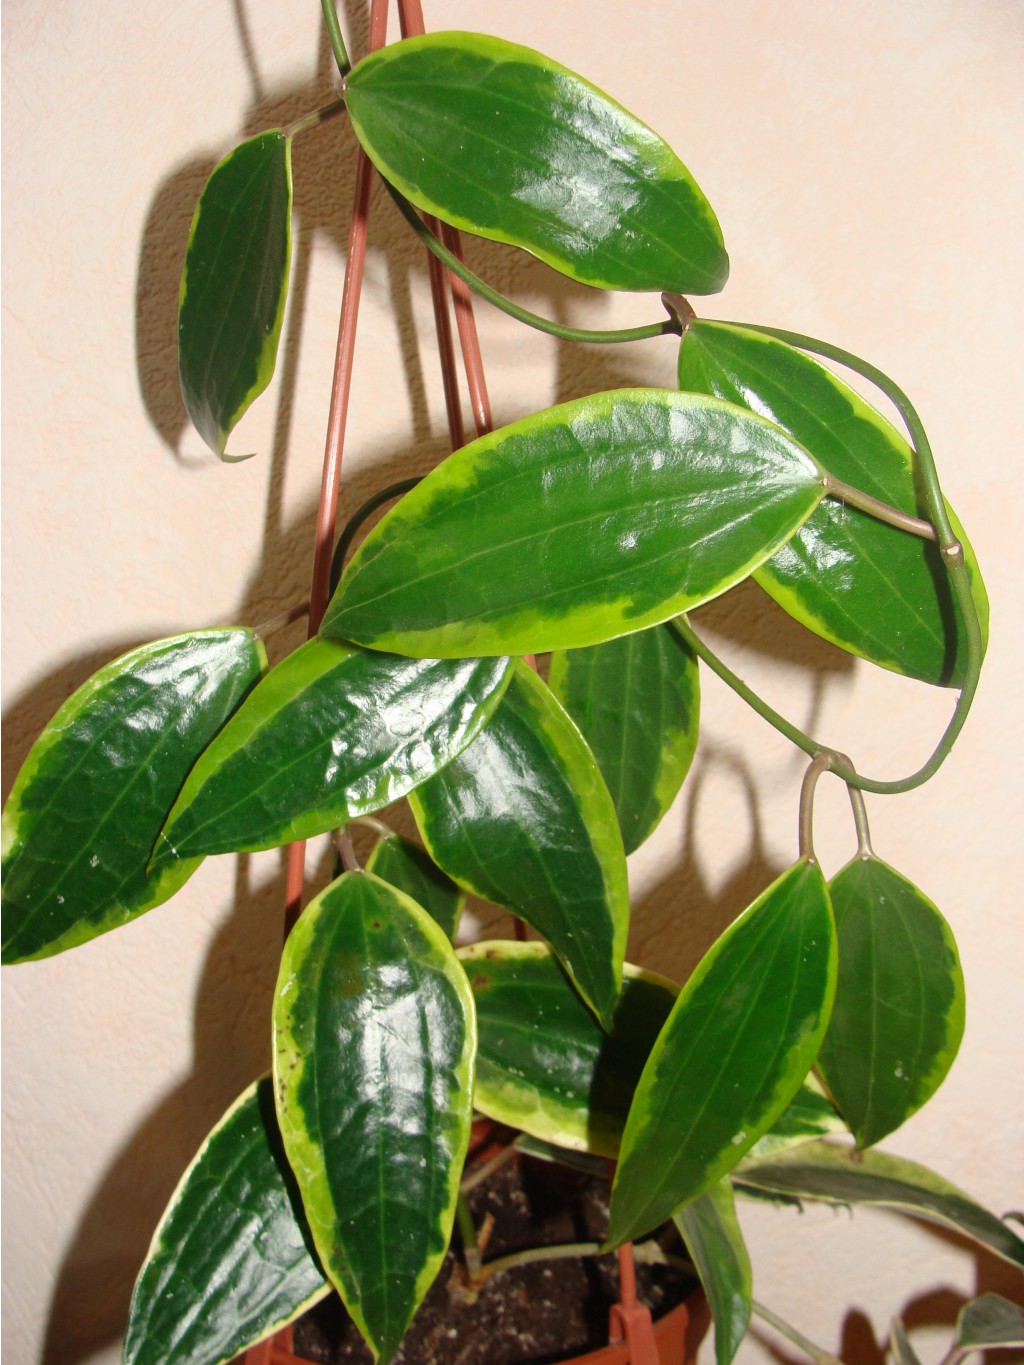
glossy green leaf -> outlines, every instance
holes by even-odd
[[[758,1160],[748,1160],[732,1175],[736,1188],[801,1200],[810,1199],[839,1204],[881,1206],[943,1225],[974,1239],[1016,1265],[1024,1266],[1024,1242],[1002,1221],[933,1171],[909,1160],[873,1149],[865,1151],[816,1140]]]
[[[673,1005],[677,991],[671,983],[627,964],[610,1033],[603,1030],[545,944],[500,941],[475,944],[459,951],[475,996],[479,1034],[474,1107],[489,1117],[559,1146],[616,1156],[635,1086],[651,1049]]]
[[[521,662],[488,726],[467,750],[409,798],[425,846],[439,866],[468,890],[515,912],[549,942],[586,1000],[605,1024],[610,1025],[621,982],[629,911],[625,860],[614,808],[595,761],[568,717],[533,671]]]
[[[799,1143],[829,1135],[848,1132],[845,1123],[812,1072],[805,1079],[797,1093],[771,1127],[750,1150],[749,1157],[766,1156]]]
[[[778,549],[812,511],[823,495],[822,474],[804,450],[771,423],[714,399],[650,388],[597,394],[538,413],[466,445],[440,464],[377,525],[348,564],[325,616],[322,633],[401,653],[434,657],[502,653],[524,654],[593,644],[654,625],[725,591]]]
[[[217,454],[229,459],[224,453],[229,434],[251,404],[268,386],[274,370],[286,299],[291,245],[292,172],[290,138],[277,129],[245,141],[218,164],[202,192],[191,224],[180,290],[178,323],[180,384],[185,406],[200,435]]]
[[[397,834],[393,834],[378,841],[366,862],[366,870],[407,894],[432,916],[450,940],[454,941],[465,900],[464,892],[433,861],[423,848]]]
[[[34,744],[16,780],[3,813],[3,962],[8,963],[44,957],[71,948],[122,924],[169,899],[199,864],[192,859],[147,878],[146,868],[160,829],[193,763],[234,710],[267,664],[262,644],[249,629],[225,629],[190,633],[141,646],[102,668],[66,701]]]
[[[274,1003],[274,1082],[281,1131],[321,1262],[377,1357],[389,1361],[442,1262],[451,1233],[460,1176],[469,1141],[476,1032],[472,994],[452,948],[437,924],[405,894],[366,872],[343,874],[306,908],[286,943]]]
[[[268,1077],[248,1088],[210,1133],[179,1183],[158,1227],[133,1294],[122,1354],[123,1365],[163,1365],[169,1361],[187,1361],[192,1365],[216,1365],[233,1360],[243,1349],[267,1337],[331,1291],[316,1259],[295,1182],[285,1156],[276,1120],[272,1083]]]
[[[833,1012],[816,1066],[861,1147],[872,1145],[898,1127],[936,1092],[956,1055],[964,1029],[964,984],[953,932],[934,905],[917,888],[884,862],[873,857],[851,861],[829,884],[836,919],[839,956],[838,982]]]
[[[983,1350],[998,1348],[1024,1347],[1024,1308],[995,1293],[985,1293],[965,1305],[958,1316],[955,1340],[957,1347],[964,1351]]]
[[[155,867],[191,855],[270,848],[330,830],[357,815],[381,809],[430,776],[473,740],[495,708],[512,669],[510,659],[411,660],[364,650],[336,641],[316,639],[307,642],[273,669],[193,769],[169,818],[153,861]]]
[[[613,798],[627,854],[635,850],[650,835],[675,798],[690,767],[697,743],[699,722],[699,682],[696,656],[670,626],[659,626],[585,649],[558,651],[552,656],[549,678],[550,688],[580,729],[598,763]]]
[[[390,45],[363,59],[348,76],[347,105],[356,135],[382,174],[418,207],[474,234],[522,247],[573,279],[604,288],[705,294],[720,290],[728,276],[728,261],[717,219],[688,170],[658,135],[584,79],[533,50],[488,36],[450,31]]]
[[[678,1213],[675,1220],[706,1292],[714,1323],[716,1365],[730,1365],[746,1333],[752,1310],[752,1274],[749,1256],[736,1215],[732,1188],[727,1178],[719,1181]]]
[[[773,883],[716,941],[685,985],[641,1076],[627,1123],[612,1195],[609,1241],[616,1245],[658,1225],[727,1174],[787,1107],[813,1063],[824,1032],[835,986],[836,958],[834,927],[824,879],[817,865],[802,859]]]
[[[937,547],[831,498],[824,500],[791,540],[753,576],[787,612],[820,636],[879,665],[933,683],[962,686],[966,643]],[[680,351],[679,386],[744,405],[788,431],[834,476],[906,513],[928,515],[917,488],[912,447],[867,402],[815,360],[779,340],[731,325],[700,321],[688,328]],[[988,602],[974,555],[958,526],[983,630],[987,632]]]

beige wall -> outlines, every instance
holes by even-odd
[[[426,2],[429,26],[478,28],[535,45],[585,73],[659,128],[685,159],[717,208],[735,264],[726,294],[703,311],[817,333],[876,360],[915,396],[943,463],[948,494],[972,534],[992,591],[993,639],[976,713],[952,760],[928,791],[871,806],[878,850],[922,885],[948,914],[961,943],[970,1002],[966,1041],[945,1090],[889,1144],[934,1165],[999,1211],[1023,1204],[1020,943],[1020,420],[1022,24],[1015,0],[646,0]],[[194,625],[263,619],[304,594],[341,273],[339,239],[352,177],[352,142],[341,122],[296,148],[300,230],[282,386],[272,390],[245,426],[261,457],[243,466],[219,466],[184,425],[175,389],[173,313],[183,236],[201,178],[232,141],[320,103],[330,89],[315,0],[187,0],[152,6],[8,0],[4,7],[4,793],[35,731],[89,671],[133,643]],[[73,954],[4,972],[4,1357],[12,1365],[113,1361],[131,1282],[163,1203],[203,1133],[267,1060],[266,1022],[280,927],[281,863],[269,855],[210,861],[171,905]],[[707,681],[701,753],[688,788],[632,871],[638,909],[631,956],[678,973],[793,853],[798,760],[713,680]],[[942,1353],[927,1324],[949,1319],[961,1295],[1015,1281],[962,1244],[886,1217],[744,1209],[760,1298],[851,1361],[872,1362],[891,1314],[910,1309],[926,1361]],[[350,501],[441,451],[443,428],[420,257],[377,197],[346,468]],[[711,612],[724,648],[797,719],[851,748],[866,768],[893,774],[919,761],[951,703],[812,646],[750,592],[735,607]],[[481,325],[498,419],[635,377],[671,383],[672,346],[652,344],[637,356],[560,350],[483,311]],[[543,269],[485,248],[474,259],[533,307],[591,326],[651,317],[651,302],[582,297]],[[820,848],[833,869],[853,848],[843,799],[824,793]],[[350,0],[344,26],[363,44],[362,0]],[[773,1359],[759,1333],[743,1347],[743,1364]],[[739,651],[734,632],[752,624],[754,645]]]

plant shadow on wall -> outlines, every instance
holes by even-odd
[[[98,672],[47,725],[17,779],[5,811],[4,961],[21,963],[83,943],[164,903],[209,855],[241,853],[234,910],[209,952],[196,1008],[193,1076],[143,1125],[92,1203],[62,1272],[48,1350],[82,1288],[89,1290],[105,1209],[142,1178],[139,1165],[183,1113],[190,1146],[222,1114],[176,1187],[135,1287],[125,1337],[125,1365],[223,1362],[290,1322],[334,1285],[377,1358],[390,1362],[437,1271],[458,1218],[469,1282],[487,1272],[461,1184],[474,1108],[566,1164],[616,1156],[608,1241],[626,1268],[649,1236],[674,1219],[705,1287],[716,1322],[716,1365],[730,1365],[755,1312],[798,1344],[800,1335],[754,1299],[735,1193],[781,1202],[889,1204],[967,1232],[1016,1266],[1024,1245],[1008,1226],[934,1174],[874,1148],[931,1097],[955,1056],[963,1026],[963,982],[950,928],[926,896],[874,853],[863,792],[898,794],[926,782],[949,753],[971,703],[985,649],[987,602],[970,546],[945,503],[925,432],[910,403],[886,376],[827,343],[753,324],[697,319],[684,295],[721,290],[729,267],[717,218],[687,169],[657,135],[600,92],[540,54],[494,38],[455,32],[388,45],[352,67],[330,2],[323,9],[338,69],[347,76],[340,102],[258,133],[217,163],[192,221],[177,326],[184,401],[197,431],[221,457],[246,409],[269,384],[278,356],[289,284],[294,172],[321,166],[291,152],[318,132],[342,159],[340,139],[320,126],[345,114],[414,232],[448,268],[504,311],[577,345],[663,340],[679,368],[639,383],[633,359],[557,361],[556,395],[563,401],[464,443],[449,409],[455,454],[445,459],[432,433],[410,281],[421,266],[388,222],[374,248],[386,249],[391,300],[399,317],[416,473],[435,462],[330,574],[330,536],[319,535],[308,610],[312,637],[269,669],[263,633],[250,627],[199,630],[142,647]],[[692,924],[681,927],[656,892],[639,909],[683,987],[624,962],[630,914],[626,863],[675,805],[698,740],[701,670],[713,671],[811,760],[803,776],[795,863],[775,868],[762,846],[762,814],[751,797],[751,847],[713,893],[690,837],[679,868]],[[749,587],[739,606],[703,609],[752,576],[803,628],[921,683],[958,691],[954,714],[918,772],[893,781],[869,776],[774,711],[707,647],[705,616],[768,655],[782,654],[782,632]],[[531,251],[576,284],[660,296],[664,313],[641,328],[598,334],[522,316],[522,309],[472,277],[416,211]],[[341,203],[298,197],[299,248],[281,375],[261,558],[243,602],[243,620],[288,604],[306,585],[286,542],[312,530],[305,515],[286,528],[281,510],[313,233],[327,230]],[[289,855],[286,899],[295,915],[273,991],[275,873],[257,888],[246,855],[327,836],[305,908],[301,857]],[[814,851],[815,789],[829,771],[846,785],[853,805],[853,859],[827,883]],[[454,944],[467,890],[525,920],[539,941]],[[486,247],[478,259],[566,314],[569,288]],[[902,437],[814,356],[870,378],[897,405],[910,437]],[[346,514],[364,494],[410,471],[404,453],[346,480]],[[812,723],[835,655],[809,638],[795,653],[817,676]],[[735,761],[741,788],[756,793],[755,774],[723,748],[704,759],[687,813],[699,825],[700,777],[715,760]],[[251,1082],[264,1061],[258,998],[271,995],[273,1081]],[[406,797],[422,848],[396,837],[379,820]],[[147,359],[148,405],[173,437],[176,418]],[[159,274],[156,239],[140,273],[140,311]],[[253,82],[260,115],[292,111]],[[141,358],[162,352],[140,322]],[[157,197],[173,217],[174,180]],[[244,1003],[223,982],[248,978]],[[467,376],[480,369],[464,334]]]

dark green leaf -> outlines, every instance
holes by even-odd
[[[560,1146],[616,1156],[634,1089],[650,1051],[675,1001],[675,986],[627,964],[610,1034],[605,1033],[545,944],[502,941],[476,944],[459,951],[475,996],[479,1031],[475,1107],[487,1116]]]
[[[472,994],[450,944],[437,924],[410,898],[368,873],[347,873],[308,905],[286,943],[274,1004],[274,1080],[281,1131],[321,1261],[374,1352],[385,1362],[391,1359],[413,1315],[441,1265],[450,1238],[461,1170],[469,1142],[475,1030]]]
[[[650,388],[597,394],[535,414],[459,449],[434,470],[379,523],[347,566],[323,622],[322,633],[405,654],[434,657],[535,652],[593,644],[654,625],[722,592],[779,549],[823,497],[822,474],[807,454],[775,425],[718,400]]]
[[[828,1018],[835,986],[836,954],[834,928],[825,882],[817,865],[802,859],[773,883],[713,945],[683,989],[644,1070],[629,1114],[612,1194],[610,1240],[615,1245],[650,1230],[727,1174],[787,1107],[814,1062]]]
[[[758,1160],[749,1160],[733,1173],[734,1184],[743,1190],[850,1205],[861,1204],[883,1206],[945,1226],[970,1237],[1017,1265],[1024,1266],[1024,1242],[1003,1222],[944,1179],[922,1165],[876,1150],[863,1151],[816,1140]]]
[[[438,33],[387,46],[359,63],[348,77],[347,107],[357,136],[382,174],[418,207],[470,232],[524,248],[575,280],[606,288],[703,294],[720,290],[728,275],[728,261],[717,219],[689,172],[659,136],[588,82],[535,51],[493,37],[467,33]]]
[[[928,1100],[942,1082],[957,1052],[964,1028],[964,984],[954,937],[937,908],[913,885],[885,863],[873,857],[852,860],[829,884],[837,928],[839,967],[835,1002],[817,1066],[860,1147],[870,1146],[895,1129]]]
[[[474,738],[496,706],[512,668],[510,659],[411,660],[364,650],[335,641],[314,638],[275,667],[193,769],[161,837],[153,867],[192,855],[270,848],[330,830],[353,817],[383,808],[436,772]]]
[[[290,139],[282,131],[271,131],[242,143],[215,168],[200,197],[191,226],[179,296],[179,375],[185,407],[200,434],[218,455],[224,456],[228,436],[253,401],[265,390],[273,374],[284,311],[290,258],[292,188]]]
[[[142,646],[102,668],[66,701],[32,747],[3,812],[3,962],[8,963],[50,956],[123,924],[168,899],[193,873],[199,860],[189,860],[147,878],[146,868],[160,829],[193,763],[267,665],[263,646],[250,630],[232,629],[195,632]]]
[[[548,685],[580,729],[598,763],[613,798],[627,854],[634,850],[650,835],[675,798],[690,767],[697,741],[699,721],[699,682],[696,657],[671,626],[659,626],[585,649],[556,652],[552,657]]]
[[[956,1345],[963,1351],[1024,1346],[1024,1308],[995,1293],[986,1293],[966,1304],[957,1317]]]
[[[606,1025],[610,1025],[621,982],[629,909],[625,860],[613,806],[594,759],[564,711],[534,672],[521,662],[488,726],[470,747],[440,773],[409,796],[424,843],[436,862],[465,888],[513,911],[547,939],[585,998]]]
[[[833,499],[825,499],[792,539],[753,574],[762,587],[797,620],[826,639],[877,664],[931,683],[962,686],[966,644],[937,547]],[[750,408],[790,432],[834,476],[909,514],[928,516],[917,486],[913,449],[871,406],[818,362],[780,341],[736,326],[699,321],[688,329],[680,352],[680,387],[714,395]],[[988,602],[973,552],[959,530],[983,630],[987,632]]]
[[[247,1089],[210,1134],[185,1173],[164,1214],[134,1289],[123,1350],[122,1365],[163,1365],[170,1361],[188,1361],[190,1365],[220,1365],[277,1330],[331,1291],[315,1257],[297,1189],[283,1150],[274,1109],[273,1087],[268,1077]]]
[[[678,1213],[675,1220],[706,1292],[714,1323],[716,1365],[730,1365],[746,1333],[752,1310],[752,1274],[748,1252],[736,1217],[733,1193],[729,1180],[723,1178]]]
[[[423,848],[396,834],[377,841],[366,863],[367,870],[411,897],[435,919],[450,940],[454,941],[465,900],[462,890],[436,865]]]

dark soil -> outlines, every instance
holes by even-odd
[[[413,1321],[394,1365],[544,1365],[608,1345],[608,1310],[618,1299],[617,1258],[613,1255],[550,1261],[519,1266],[493,1276],[474,1295],[467,1288],[461,1258],[450,1251],[432,1288]],[[609,1187],[607,1181],[535,1160],[519,1159],[498,1171],[468,1196],[476,1226],[482,1229],[489,1213],[495,1220],[484,1258],[485,1262],[528,1247],[587,1241],[602,1242],[607,1229]],[[337,1296],[331,1296],[295,1324],[295,1354],[324,1365],[372,1365],[372,1356]],[[696,1289],[696,1281],[672,1266],[636,1265],[638,1295],[657,1319]],[[664,1232],[665,1249],[680,1250],[673,1230]]]

